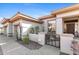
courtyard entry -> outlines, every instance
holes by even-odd
[[[65,20],[64,23],[64,33],[73,34],[75,35],[75,32],[78,32],[78,19],[72,19],[74,20],[69,19],[67,20]]]
[[[45,37],[47,37],[45,39],[45,43],[48,45],[54,46],[55,47],[60,48],[60,36],[56,34],[56,20],[52,20],[48,21],[48,32]]]
[[[67,33],[72,34],[76,33],[75,32],[75,24],[73,23],[74,24],[69,24],[65,25],[67,26]]]

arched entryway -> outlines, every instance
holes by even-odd
[[[18,39],[16,40],[21,40],[21,31],[22,33],[20,24],[16,24],[18,25],[14,25],[14,36]]]

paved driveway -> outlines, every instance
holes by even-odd
[[[8,37],[1,35],[0,36],[0,54],[9,55],[59,55],[59,49],[48,45],[45,45],[39,49],[35,50],[31,50],[25,47],[17,42],[15,41],[17,40],[12,37]]]

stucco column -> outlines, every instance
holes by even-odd
[[[16,37],[15,32],[14,23],[12,27],[13,31],[12,32],[14,37]]]
[[[7,36],[8,36],[12,37],[12,24],[10,22],[7,27]]]
[[[22,27],[20,23],[19,24],[17,27],[17,28],[18,40],[21,40],[22,36]]]
[[[44,22],[44,32],[46,32],[47,34],[48,30],[48,21],[46,19]]]
[[[56,18],[56,34],[63,34],[63,23],[62,18],[58,18],[60,17]]]
[[[79,32],[79,17],[78,19],[78,34]]]
[[[9,36],[10,30],[10,28],[8,24],[7,26],[7,36]]]
[[[5,36],[5,27],[3,27],[3,33]]]

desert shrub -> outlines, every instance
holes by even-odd
[[[22,38],[24,39],[22,39],[25,44],[29,44],[29,36],[27,35]]]

